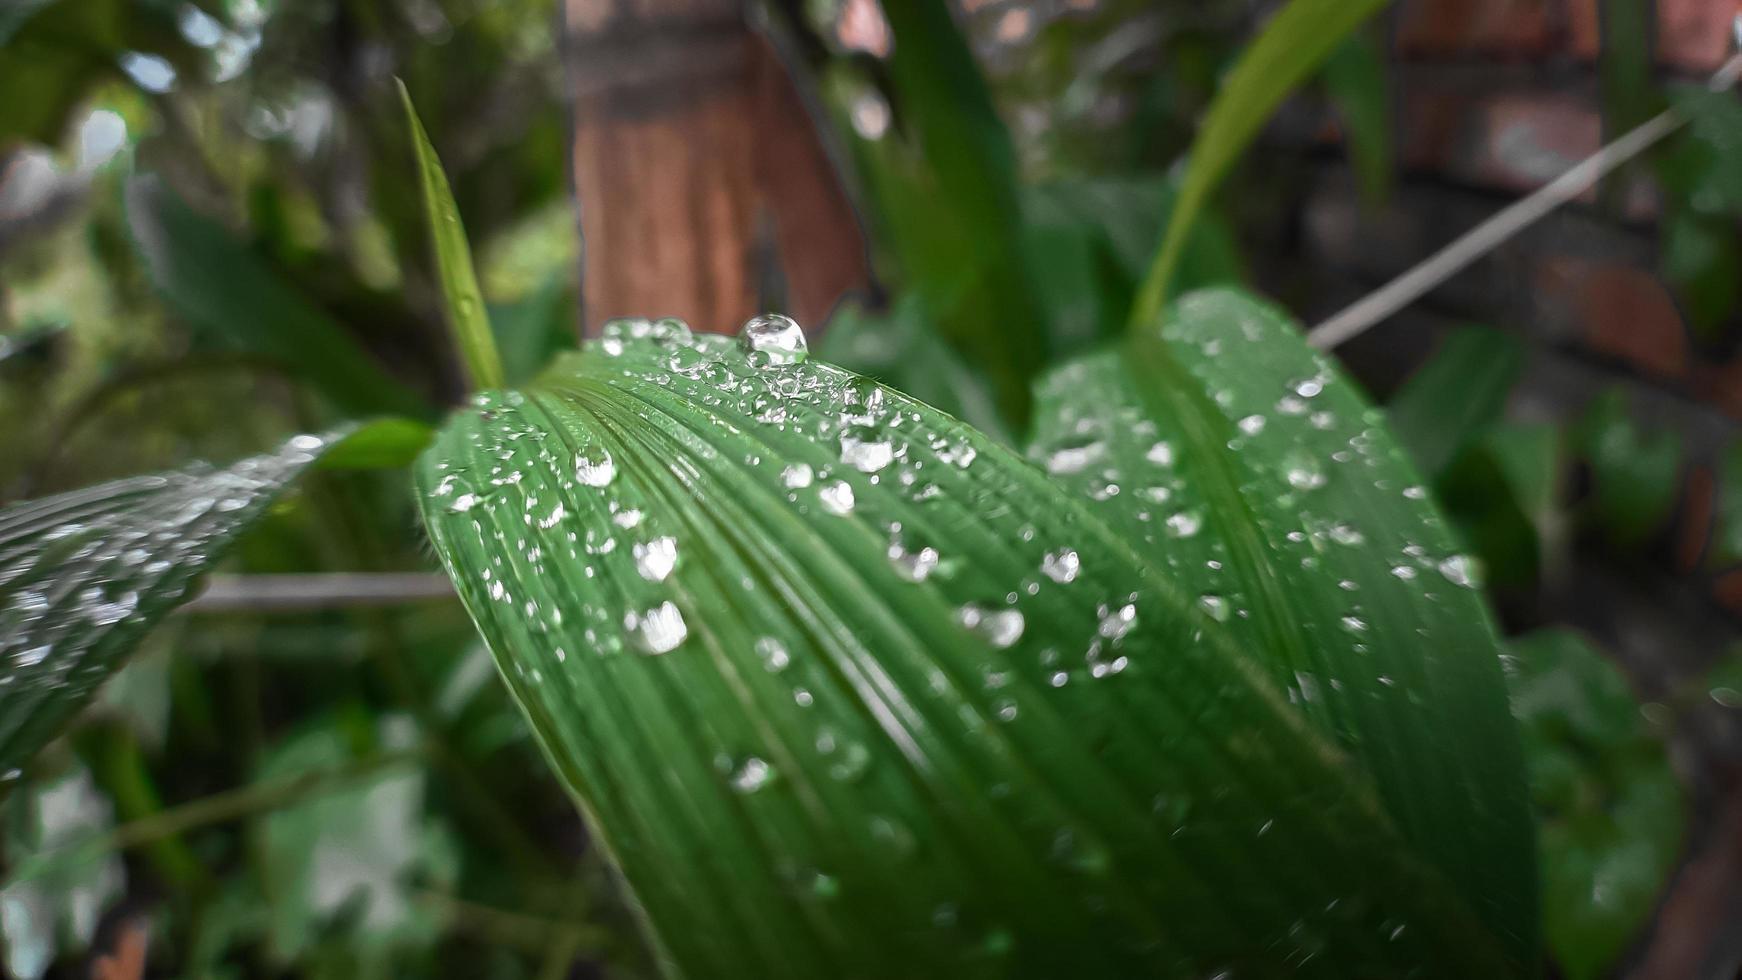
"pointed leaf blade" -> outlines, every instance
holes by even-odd
[[[1472,563],[1458,552],[1413,471],[1373,410],[1335,368],[1309,349],[1284,315],[1237,292],[1215,289],[1185,296],[1170,309],[1165,327],[1151,326],[1120,347],[1077,360],[1042,379],[1033,459],[1099,504],[1096,509],[1214,619],[1222,621],[1301,711],[1360,762],[1396,824],[1420,856],[1454,880],[1477,913],[1506,940],[1520,963],[1534,956],[1535,889],[1528,804],[1516,733],[1508,715],[1495,635],[1474,584]]]
[[[1344,757],[1310,730],[1218,625],[1127,549],[1123,536],[1007,450],[931,408],[841,370],[765,349],[747,356],[730,341],[645,323],[561,362],[527,391],[487,395],[454,419],[418,467],[422,509],[434,544],[556,769],[634,891],[672,973],[717,975],[1113,975],[1271,971],[1311,963],[1360,974],[1468,960],[1455,969],[1510,971],[1497,946],[1440,877],[1409,857]]]

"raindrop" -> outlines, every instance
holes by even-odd
[[[677,548],[675,538],[670,536],[661,536],[645,543],[634,544],[632,551],[638,573],[646,580],[656,582],[664,581],[671,573],[677,561]]]
[[[1165,522],[1169,531],[1174,537],[1183,538],[1189,538],[1195,535],[1201,528],[1203,521],[1202,515],[1192,511],[1180,511],[1169,516]]]
[[[795,463],[785,466],[782,472],[782,479],[785,486],[790,489],[797,489],[810,486],[814,478],[813,469],[806,463]]]
[[[1116,609],[1104,605],[1100,607],[1097,631],[1100,636],[1116,643],[1124,638],[1135,625],[1137,616],[1135,605],[1129,603]]]
[[[1213,619],[1219,622],[1227,622],[1231,615],[1231,607],[1225,598],[1212,594],[1206,594],[1199,597],[1199,605],[1202,610]]]
[[[1338,523],[1331,526],[1327,531],[1327,536],[1335,543],[1346,546],[1356,546],[1365,543],[1364,535],[1347,523]]]
[[[885,468],[893,460],[894,452],[892,444],[886,436],[869,426],[852,426],[840,435],[841,461],[864,473],[875,473]]]
[[[1253,414],[1242,418],[1237,424],[1241,432],[1249,436],[1254,436],[1260,433],[1264,428],[1266,420],[1262,415]]]
[[[801,363],[808,357],[808,345],[802,328],[792,318],[777,314],[766,314],[753,317],[744,324],[739,335],[740,346],[747,352],[761,355],[762,362],[769,365],[787,365]]]
[[[789,653],[781,642],[773,637],[761,637],[754,643],[754,649],[768,671],[777,673],[787,668],[791,661]]]
[[[1075,580],[1080,570],[1080,557],[1074,549],[1060,549],[1046,553],[1042,561],[1041,570],[1047,577],[1060,584],[1065,584]]]
[[[898,573],[909,581],[920,582],[924,580],[936,569],[940,559],[939,553],[933,548],[925,547],[909,552],[898,542],[891,542],[887,552]]]
[[[609,486],[616,474],[614,462],[608,451],[599,448],[576,457],[575,466],[576,478],[585,485],[595,487]]]
[[[1286,462],[1285,477],[1290,486],[1299,491],[1312,491],[1325,485],[1326,479],[1323,469],[1317,460],[1305,454],[1292,454]]]
[[[1473,588],[1476,584],[1476,570],[1474,562],[1466,555],[1453,555],[1439,562],[1438,569],[1441,575],[1454,584],[1466,588]]]
[[[1149,447],[1145,454],[1145,458],[1150,462],[1165,467],[1174,465],[1175,455],[1172,445],[1164,441],[1158,441]]]
[[[730,776],[729,781],[732,788],[738,792],[746,794],[757,792],[771,782],[776,774],[772,766],[758,757],[750,756]]]
[[[687,636],[687,625],[678,607],[669,600],[643,613],[629,612],[624,619],[624,626],[632,635],[643,652],[651,654],[663,654],[671,651],[683,643]]]
[[[447,509],[452,513],[463,513],[470,510],[480,502],[480,498],[476,495],[471,493],[465,493],[457,496],[450,502]]]
[[[845,515],[851,512],[855,505],[855,497],[852,487],[844,481],[838,481],[822,488],[818,492],[819,499],[825,510],[837,515]]]
[[[964,626],[982,635],[994,648],[1005,649],[1016,643],[1024,633],[1025,623],[1023,615],[1015,609],[987,610],[969,604],[960,609],[958,619]]]
[[[1069,445],[1055,450],[1047,456],[1045,463],[1048,473],[1055,475],[1073,474],[1080,472],[1101,458],[1105,451],[1105,444],[1098,440],[1076,445]]]

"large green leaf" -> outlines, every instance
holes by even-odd
[[[428,430],[393,420],[333,436],[297,435],[276,451],[217,469],[200,465],[181,471],[125,479],[0,509],[0,777],[16,776],[20,768],[85,704],[157,620],[181,602],[236,535],[257,520],[288,483],[323,457],[339,465],[374,464],[395,447],[401,456],[420,447]]]
[[[1443,877],[1409,852],[1349,759],[1291,708],[1260,657],[1132,539],[1008,450],[933,409],[850,373],[801,358],[786,323],[757,323],[746,339],[694,337],[676,321],[620,323],[522,392],[487,393],[455,417],[417,467],[421,502],[432,540],[556,769],[644,909],[659,952],[673,974],[713,976],[1013,976],[1510,974],[1520,966]],[[1455,686],[1397,721],[1398,755],[1431,738],[1493,750],[1495,771],[1516,777],[1510,734]],[[1428,768],[1447,754],[1419,753],[1419,804],[1483,827],[1512,813],[1466,770]],[[1443,658],[1499,680],[1487,646]],[[1480,859],[1483,868],[1530,857],[1526,837]],[[1481,617],[1462,589],[1448,586],[1446,607]],[[1527,873],[1522,896],[1495,897],[1530,923]],[[1398,681],[1415,691],[1419,671],[1398,667]]]
[[[1386,0],[1292,0],[1266,23],[1259,37],[1247,47],[1219,89],[1191,149],[1186,174],[1159,251],[1135,305],[1131,322],[1138,330],[1157,321],[1167,298],[1173,273],[1185,249],[1193,223],[1214,190],[1280,102],[1330,56],[1341,41],[1385,4]]]
[[[129,228],[153,284],[189,324],[219,345],[269,357],[316,387],[338,408],[358,415],[378,413],[417,415],[430,413],[429,403],[386,372],[340,325],[221,225],[189,208],[158,181],[142,178],[129,182],[126,198]]]
[[[1070,363],[1044,378],[1037,401],[1035,459],[1097,503],[1094,510],[1227,630],[1309,719],[1359,761],[1396,824],[1421,856],[1447,875],[1520,962],[1530,962],[1535,944],[1532,846],[1522,765],[1499,669],[1497,641],[1475,584],[1473,561],[1459,553],[1409,462],[1383,427],[1381,416],[1331,364],[1307,348],[1294,324],[1274,309],[1232,291],[1203,291],[1176,302],[1161,329],[1150,323],[1119,347]]]
[[[1684,794],[1672,771],[1665,745],[1647,724],[1624,676],[1576,633],[1546,629],[1514,641],[1508,675],[1514,710],[1521,723],[1530,766],[1532,791],[1541,829],[1545,936],[1562,973],[1573,980],[1604,976],[1647,920],[1678,856],[1685,817]]]

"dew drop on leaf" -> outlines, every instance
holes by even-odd
[[[761,637],[754,643],[754,649],[768,671],[777,673],[787,668],[791,664],[790,656],[784,645],[777,639],[773,637]]]
[[[818,497],[825,510],[837,515],[845,515],[851,512],[855,505],[855,497],[852,487],[844,481],[837,481],[818,490]]]
[[[668,536],[662,536],[643,543],[638,543],[633,546],[632,552],[638,573],[646,580],[656,582],[664,581],[668,577],[675,566],[677,559],[677,550],[675,538]]]
[[[1466,588],[1473,588],[1476,583],[1476,572],[1474,562],[1466,555],[1453,555],[1439,562],[1438,569],[1441,575],[1454,584]]]
[[[764,314],[752,318],[743,325],[739,335],[740,346],[748,353],[760,354],[764,363],[777,366],[802,363],[808,357],[808,345],[802,328],[792,318],[777,314]]]
[[[773,767],[759,757],[750,756],[734,770],[729,779],[730,784],[735,791],[746,794],[757,792],[773,780],[775,773]]]
[[[616,475],[615,463],[609,452],[599,447],[575,457],[575,475],[580,482],[588,486],[601,487],[609,485]]]
[[[886,468],[893,459],[894,453],[892,444],[888,437],[871,426],[855,425],[842,432],[840,439],[841,462],[865,473],[874,473]]]
[[[670,600],[641,613],[631,612],[625,615],[624,628],[629,631],[639,649],[648,654],[665,654],[681,645],[687,637],[687,625],[680,610]]]
[[[1065,584],[1074,580],[1080,572],[1080,557],[1074,549],[1059,549],[1048,553],[1042,558],[1041,571],[1054,582]]]
[[[1021,637],[1025,628],[1025,619],[1019,611],[1013,609],[997,610],[987,610],[971,604],[959,609],[958,619],[964,626],[984,637],[994,648],[1005,649],[1015,644]]]
[[[813,469],[806,463],[794,463],[786,465],[782,472],[782,479],[785,486],[790,489],[797,489],[810,486],[814,478]]]

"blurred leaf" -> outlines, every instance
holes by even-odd
[[[943,0],[918,0],[884,7],[893,35],[893,50],[885,65],[894,90],[896,127],[879,139],[858,141],[860,168],[871,185],[904,284],[922,296],[930,319],[967,360],[986,371],[1005,419],[1019,426],[1027,418],[1030,380],[1046,353],[1045,311],[1036,295],[1024,246],[1014,148],[966,43]]]
[[[1135,329],[1145,329],[1158,321],[1192,227],[1213,192],[1277,106],[1298,85],[1319,67],[1343,39],[1385,4],[1385,0],[1292,0],[1268,20],[1258,37],[1247,47],[1220,87],[1191,150],[1182,187],[1159,250],[1134,305],[1131,321]]]
[[[546,278],[540,285],[513,302],[490,305],[488,319],[492,326],[507,383],[518,384],[529,380],[550,363],[559,352],[574,348],[576,340],[574,311],[568,289],[568,270]]]
[[[526,391],[489,396],[457,414],[417,470],[430,537],[553,763],[635,894],[670,970],[695,975],[1032,977],[1287,972],[1309,961],[1329,975],[1393,975],[1427,964],[1450,973],[1510,974],[1516,966],[1443,879],[1404,849],[1355,766],[1291,709],[1229,629],[1130,549],[1131,537],[993,441],[918,402],[839,369],[799,360],[778,330],[734,343],[665,330],[636,337],[623,330],[559,363]],[[1486,774],[1444,770],[1391,739],[1449,825],[1487,826],[1477,807],[1503,818],[1514,807],[1485,795],[1487,774],[1508,778],[1507,719],[1490,650],[1480,643],[1445,660],[1449,692],[1432,691],[1404,722],[1439,744],[1485,750]],[[1517,843],[1480,856],[1482,866],[1507,865],[1518,891],[1492,896],[1518,929],[1530,924],[1528,825],[1517,775]],[[1492,677],[1498,711],[1460,697],[1463,668]],[[1479,607],[1452,588],[1445,607],[1480,625]],[[1430,722],[1443,702],[1470,709],[1445,730]],[[1459,787],[1442,799],[1429,783]]]
[[[119,858],[110,853],[95,859],[66,864],[35,880],[10,884],[0,891],[0,938],[4,939],[6,975],[28,980],[40,978],[60,954],[83,954],[94,940],[100,916],[124,893],[124,870]],[[33,854],[49,851],[92,833],[102,832],[113,826],[113,808],[82,766],[19,797],[9,811],[0,811],[9,818],[5,842],[8,860],[15,864]]]
[[[0,509],[0,790],[91,697],[162,615],[181,603],[237,534],[259,519],[285,486],[328,451],[357,438],[367,445],[374,437],[374,426],[363,426],[349,436],[296,436],[275,452],[246,459],[220,470],[200,465],[182,471],[130,478]]]
[[[1033,457],[1060,480],[1099,502],[1093,509],[1235,638],[1306,717],[1359,761],[1393,821],[1420,857],[1446,875],[1519,963],[1532,962],[1535,937],[1531,845],[1522,770],[1497,659],[1498,643],[1475,581],[1475,568],[1444,529],[1414,470],[1354,385],[1305,344],[1294,322],[1239,292],[1210,290],[1188,295],[1119,348],[1076,360],[1048,374],[1040,386]]]
[[[921,303],[912,295],[900,299],[886,315],[871,314],[852,302],[838,308],[819,342],[819,355],[836,364],[872,378],[973,425],[1007,445],[1012,441],[1003,429],[989,381],[948,347],[928,320]]]
[[[1544,929],[1551,952],[1568,980],[1604,976],[1649,917],[1678,854],[1684,818],[1683,793],[1670,768],[1664,747],[1647,728],[1640,708],[1619,671],[1574,632],[1545,629],[1514,641],[1509,680],[1515,714],[1521,723],[1538,817],[1544,890]]]
[[[1601,34],[1598,61],[1601,104],[1606,138],[1611,140],[1641,124],[1662,109],[1664,100],[1653,77],[1652,40],[1655,34],[1651,7],[1634,0],[1602,0],[1598,14]],[[1606,198],[1619,205],[1633,167],[1628,166],[1606,181],[1604,187]]]
[[[1697,211],[1710,215],[1742,216],[1742,106],[1730,92],[1713,92],[1703,86],[1685,85],[1672,89],[1672,101],[1676,109],[1690,119],[1687,128],[1660,161],[1659,174],[1669,190]]]
[[[1725,565],[1742,562],[1742,442],[1733,442],[1724,453],[1719,469],[1714,526],[1714,538],[1710,546],[1714,564]]]
[[[1387,412],[1393,431],[1421,470],[1432,479],[1438,477],[1453,459],[1502,416],[1510,389],[1522,373],[1524,360],[1523,344],[1507,332],[1491,328],[1471,326],[1452,332],[1424,365],[1415,372],[1393,398]]]
[[[382,418],[350,430],[341,441],[327,449],[318,461],[317,468],[325,470],[363,470],[396,469],[410,465],[433,439],[434,430],[423,422],[400,418]]]
[[[1661,263],[1662,274],[1675,288],[1686,318],[1696,335],[1709,341],[1718,339],[1717,333],[1736,309],[1739,293],[1737,270],[1742,267],[1742,243],[1738,237],[1735,218],[1706,215],[1685,207],[1670,210],[1664,221]]]
[[[428,403],[392,377],[341,327],[223,227],[187,207],[158,182],[142,178],[129,181],[126,197],[128,220],[134,243],[156,288],[188,322],[217,344],[271,358],[318,388],[336,407],[353,414],[391,413],[417,416],[429,413]]]
[[[1601,530],[1617,545],[1628,548],[1640,546],[1663,525],[1675,506],[1681,482],[1683,447],[1681,436],[1672,430],[1647,432],[1633,420],[1624,390],[1613,389],[1595,398],[1578,425],[1576,440],[1580,452],[1591,473],[1591,516]]]
[[[1390,90],[1382,49],[1371,36],[1357,31],[1341,42],[1325,62],[1322,76],[1326,91],[1340,116],[1342,133],[1352,167],[1360,186],[1363,202],[1371,208],[1381,204],[1389,197],[1393,173],[1392,128],[1390,118]]]
[[[1125,326],[1131,303],[1176,196],[1172,177],[1058,179],[1024,190],[1025,230],[1035,262],[1035,281],[1050,312],[1051,350],[1057,355],[1079,352],[1088,342],[1117,335]],[[1194,226],[1175,277],[1181,289],[1238,283],[1246,277],[1229,227],[1211,210]]]
[[[1456,528],[1459,537],[1478,557],[1484,582],[1491,587],[1524,587],[1536,581],[1540,570],[1541,546],[1536,528],[1496,457],[1484,446],[1476,446],[1457,456],[1444,468],[1434,486],[1435,495]]]
[[[1560,429],[1552,423],[1501,423],[1487,433],[1482,445],[1494,458],[1521,508],[1539,527],[1555,509],[1559,499],[1563,458]]]
[[[502,386],[503,370],[474,271],[471,255],[457,206],[436,153],[416,114],[405,84],[400,80],[398,90],[411,133],[423,196],[428,230],[431,237],[445,303],[445,311],[452,338],[474,389]]]
[[[288,961],[307,951],[330,924],[357,945],[398,947],[426,945],[437,939],[441,923],[408,891],[417,877],[425,888],[449,885],[457,874],[449,842],[424,811],[425,778],[422,769],[396,768],[273,811],[259,821],[263,879],[271,902],[270,938],[274,955]],[[348,730],[330,723],[297,734],[275,747],[259,766],[257,782],[270,783],[341,768],[355,760]],[[405,744],[414,737],[409,719],[390,716],[381,720],[382,737]]]

